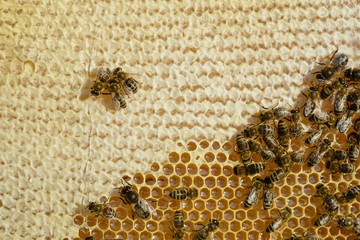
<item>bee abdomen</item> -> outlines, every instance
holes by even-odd
[[[178,189],[174,191],[169,194],[170,197],[176,200],[185,200],[187,196],[187,192],[183,189]]]
[[[265,165],[261,163],[255,163],[247,165],[247,170],[248,174],[252,175],[255,174],[262,172],[265,168]]]

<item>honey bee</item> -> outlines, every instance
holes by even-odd
[[[345,83],[344,79],[340,78],[338,78],[338,79],[334,81],[330,84],[326,84],[322,89],[320,92],[320,98],[324,100],[332,95],[334,91],[340,89],[341,86],[345,84]]]
[[[86,236],[85,240],[93,240],[95,239],[91,236],[87,237]]]
[[[258,143],[252,140],[248,141],[249,150],[252,152],[256,153],[260,153],[261,151],[261,145]]]
[[[340,133],[345,133],[350,127],[352,123],[352,120],[355,115],[355,114],[358,110],[358,108],[357,104],[353,104],[349,106],[349,107],[339,120],[336,126]]]
[[[348,155],[347,153],[350,162],[353,163],[358,159],[359,155],[359,137],[357,133],[353,132],[349,134],[347,138],[347,142],[349,143],[348,150]]]
[[[248,127],[244,130],[244,132],[243,133],[246,138],[252,138],[259,135],[257,126],[253,125],[252,125]]]
[[[324,139],[324,141],[317,146],[316,150],[312,151],[309,156],[307,160],[307,166],[310,167],[316,166],[327,154],[332,151],[331,144],[331,143],[328,139]]]
[[[174,218],[172,225],[168,228],[172,231],[173,235],[171,236],[176,240],[181,240],[184,238],[185,232],[184,222],[184,218],[183,214],[179,211],[175,211]]]
[[[337,120],[337,119],[334,113],[330,112],[332,113],[323,112],[319,111],[315,111],[311,116],[310,114],[309,121],[319,124],[323,124],[325,123],[330,126],[334,126],[336,124]]]
[[[354,227],[355,226],[360,224],[360,219],[354,219],[356,218],[352,215],[348,216],[346,216],[344,217],[339,219],[338,222],[339,227],[342,228],[353,229]],[[358,227],[360,227],[359,225]]]
[[[108,81],[109,81],[111,77],[111,73],[109,68],[101,68],[98,73],[93,85],[91,88],[91,95],[95,96],[96,97],[103,93],[103,92],[107,87]]]
[[[270,150],[274,152],[279,148],[280,144],[276,138],[274,136],[270,135],[267,135],[263,137],[263,139],[265,143]]]
[[[308,117],[312,114],[314,113],[316,106],[316,101],[318,98],[318,91],[319,91],[318,87],[310,87],[310,89],[307,95],[303,92],[302,93],[307,99],[303,107],[304,107],[303,113],[304,117]]]
[[[198,225],[202,225],[203,227],[202,229],[198,230],[196,234],[194,235],[193,240],[206,240],[210,233],[214,232],[217,228],[219,228],[220,223],[215,219],[210,219],[209,223],[206,226],[202,224],[196,224]]]
[[[252,183],[251,189],[245,200],[244,207],[247,208],[251,207],[252,206],[257,203],[258,199],[259,199],[260,193],[263,187],[263,183],[262,179],[258,178],[255,178]]]
[[[347,96],[347,99],[345,99],[349,102],[354,102],[358,100],[359,100],[360,96],[360,89],[355,89],[355,90],[350,92]]]
[[[303,163],[304,161],[304,159],[305,151],[294,151],[290,153],[290,157],[293,163]]]
[[[149,214],[154,214],[155,216],[155,210],[147,200],[139,196],[139,195],[136,191],[132,190],[132,185],[125,180],[121,179],[123,186],[124,187],[118,188],[115,189],[119,189],[120,197],[119,197],[125,205],[126,204],[130,204],[132,207],[132,217],[134,220],[134,213],[139,217],[142,219],[146,219],[151,215]],[[125,185],[123,181],[125,181],[127,185]]]
[[[260,113],[259,117],[261,121],[261,122],[265,122],[270,120],[279,119],[286,117],[287,113],[288,113],[287,109],[286,109],[282,107],[276,107],[275,105],[275,107],[269,110],[265,107],[262,108],[266,109],[268,110],[261,113]]]
[[[195,199],[198,195],[198,190],[195,188],[190,188],[189,186],[185,186],[187,187],[178,188],[174,190],[174,191],[169,194],[170,197],[176,200],[191,200]]]
[[[267,147],[263,147],[260,152],[260,155],[262,159],[264,162],[268,162],[275,158],[276,157],[275,153],[270,150]]]
[[[264,124],[262,124],[258,126],[258,130],[259,134],[263,135],[264,136],[269,135],[273,135],[275,132],[275,130],[273,126]]]
[[[319,124],[317,130],[316,130],[310,133],[310,135],[306,138],[305,143],[311,146],[316,145],[324,136],[329,130],[329,127],[325,124]]]
[[[283,147],[287,149],[289,146],[290,141],[289,128],[286,122],[282,120],[279,120],[278,124],[278,128],[277,128],[279,144]]]
[[[331,58],[330,57],[330,62],[328,63],[329,64],[319,63],[321,65],[325,65],[325,67],[318,72],[316,72],[313,74],[317,73],[316,78],[316,79],[321,80],[328,80],[332,78],[336,73],[344,69],[348,62],[348,58],[347,55],[343,54],[339,54],[338,56],[334,58],[335,54],[337,53],[338,49],[333,53],[333,54]]]
[[[253,163],[246,165],[242,165],[240,164],[235,166],[233,169],[235,175],[243,176],[248,175],[253,175],[261,172],[265,169],[265,165],[261,163]]]
[[[354,68],[352,69],[350,68],[346,70],[345,69],[344,76],[347,78],[352,82],[359,82],[360,80],[360,69],[358,68]]]
[[[349,189],[345,192],[344,191],[343,195],[347,203],[351,202],[352,200],[357,198],[357,197],[360,193],[360,185],[356,185],[358,186],[355,186]]]
[[[337,209],[335,210],[326,210],[323,214],[319,216],[315,222],[315,226],[323,226],[329,224],[334,218],[338,211]]]
[[[288,165],[283,168],[279,168],[275,170],[268,176],[264,179],[264,181],[266,184],[273,183],[277,182],[285,178],[289,173],[291,169],[291,165]]]
[[[332,159],[335,160],[341,161],[346,159],[348,156],[347,157],[347,152],[345,150],[341,150],[337,149],[339,150],[334,150],[334,152],[332,156]]]
[[[290,239],[291,240],[320,240],[320,239],[316,237],[316,236],[313,232],[309,231],[305,231],[302,236],[296,237],[295,233],[293,238],[292,236]]]
[[[356,169],[354,165],[346,163],[341,163],[338,161],[328,161],[326,164],[326,168],[329,169],[331,174],[337,173],[350,174],[356,171]]]
[[[90,202],[87,207],[93,214],[94,211],[96,217],[100,216],[100,215],[105,218],[115,218],[116,216],[116,212],[111,208],[107,206],[106,202],[105,202],[102,204],[94,202]]]
[[[322,184],[318,184],[316,187],[318,195],[315,195],[315,197],[322,197],[324,201],[327,205],[327,208],[330,210],[335,210],[339,208],[340,204],[336,196],[331,194],[330,190],[324,185]]]
[[[252,158],[248,143],[245,138],[240,135],[237,135],[236,140],[238,150],[238,154],[240,154],[240,158],[244,163],[244,164],[252,161],[251,156]]]
[[[263,207],[266,210],[270,209],[273,203],[274,195],[274,189],[273,191],[274,184],[272,183],[265,183],[264,186]]]
[[[336,116],[339,116],[344,111],[345,107],[346,99],[347,101],[348,89],[349,85],[345,83],[343,83],[336,95],[334,103],[334,112]]]
[[[273,232],[279,230],[287,221],[290,217],[292,213],[290,208],[286,207],[285,208],[281,210],[277,210],[279,211],[279,215],[267,226],[266,231],[267,232]]]
[[[360,132],[360,118],[356,118],[358,119],[355,119],[354,126],[353,125],[354,130],[358,133]]]
[[[131,92],[135,94],[138,90],[137,85],[136,83],[140,83],[138,81],[131,77],[126,76],[129,75],[123,71],[122,70],[119,66],[118,68],[113,69],[113,75],[117,82],[121,83],[124,88],[126,91]]]
[[[298,109],[293,109],[292,111],[291,109],[290,119],[288,119],[290,122],[290,127],[289,129],[292,135],[295,139],[299,138],[303,133],[303,127],[301,123],[300,122],[301,119],[300,114],[300,110]]]
[[[276,151],[276,157],[275,162],[279,167],[283,168],[288,165],[292,163],[290,155],[284,150],[280,148]]]

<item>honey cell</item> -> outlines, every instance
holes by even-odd
[[[141,231],[140,238],[140,239],[149,240],[151,240],[152,234],[146,231],[142,232]]]
[[[194,204],[195,209],[200,212],[204,210],[205,208],[205,204],[203,200],[196,200]]]
[[[189,162],[191,158],[189,153],[185,153],[181,154],[181,161],[184,163],[188,163]]]
[[[286,182],[288,186],[292,186],[292,185],[296,184],[295,175],[293,174],[289,174],[289,176],[287,176],[286,181]]]
[[[211,212],[206,210],[202,212],[201,213],[200,215],[201,221],[205,222],[210,220],[209,219],[211,218]]]
[[[265,228],[266,227],[263,220],[258,220],[254,221],[254,229],[258,231],[263,231]]]
[[[226,178],[222,176],[220,176],[219,178],[218,176],[216,183],[217,181],[217,186],[221,188],[223,188],[227,186],[228,185],[227,182],[227,178]]]
[[[179,176],[181,176],[185,174],[186,172],[186,168],[184,164],[177,164],[175,167],[175,173]]]
[[[98,220],[98,227],[103,230],[106,230],[108,228],[109,224],[109,223],[108,219],[101,217],[99,217]]]
[[[253,220],[257,218],[257,211],[254,209],[249,209],[247,212],[247,219]]]
[[[230,160],[228,161],[234,162],[235,162],[235,163],[239,161],[239,154],[235,153],[237,152],[232,152],[231,154],[230,152],[228,159]]]
[[[136,220],[134,224],[134,229],[138,231],[139,232],[143,231],[145,228],[145,222],[142,220]]]
[[[119,231],[121,227],[121,223],[116,219],[111,219],[110,222],[110,226],[111,230],[115,231]]]
[[[81,225],[82,225],[84,220],[82,216],[78,215],[74,218],[74,222],[75,224],[80,226]]]
[[[92,236],[96,239],[103,239],[104,237],[103,238],[103,234],[102,230],[101,230],[97,228],[96,228],[92,230],[91,235]]]
[[[162,188],[165,188],[168,184],[168,178],[164,176],[161,176],[159,177],[157,183],[158,181],[158,186]]]
[[[209,188],[213,188],[215,185],[215,178],[213,177],[209,177],[205,178],[205,185]]]
[[[225,199],[221,199],[219,200],[217,206],[218,204],[218,209],[222,210],[223,211],[227,209],[228,207],[228,201]]]
[[[319,182],[318,175],[314,173],[313,173],[309,175],[309,183],[314,184],[318,183]]]
[[[229,228],[229,223],[226,221],[222,221],[220,227],[219,225],[219,230],[222,232],[228,232]]]
[[[228,182],[229,186],[233,188],[237,188],[239,185],[239,177],[235,176],[231,176],[233,177],[230,177]]]
[[[157,221],[161,220],[163,216],[163,212],[157,209],[156,209],[151,216],[153,220]]]
[[[169,161],[172,163],[176,163],[178,162],[180,157],[179,158],[179,154],[175,152],[171,152],[169,155]]]
[[[237,211],[236,214],[236,219],[240,221],[244,220],[246,216],[244,211]]]
[[[224,218],[226,221],[230,221],[234,219],[234,212],[230,210],[228,210],[224,212]]]
[[[308,228],[311,227],[311,219],[307,217],[302,217],[300,220],[300,226],[304,228]]]
[[[150,189],[147,187],[141,187],[139,192],[140,196],[142,196],[144,198],[148,198],[150,195]]]
[[[297,185],[295,186],[293,186],[292,189],[292,193],[294,196],[298,196],[302,195],[302,187]]]
[[[153,240],[164,240],[164,234],[160,233],[161,232],[157,232],[153,234]]]
[[[151,174],[147,174],[145,178],[145,182],[146,184],[151,186],[155,184],[156,182],[156,178]]]
[[[297,198],[295,197],[291,197],[287,199],[287,204],[289,207],[293,207],[297,205]]]
[[[279,199],[278,197],[275,201],[275,204],[277,208],[281,208],[285,207],[286,203],[286,200],[284,198],[280,197]]]
[[[151,195],[153,198],[157,198],[161,197],[162,193],[162,192],[161,188],[157,187],[156,187],[152,189],[151,194]]]
[[[185,176],[181,178],[181,182],[186,186],[191,186],[192,185],[192,181],[193,181],[191,177],[189,176]]]
[[[327,228],[323,227],[320,227],[317,232],[318,236],[322,238],[326,237],[328,234]]]
[[[316,172],[323,172],[324,170],[324,168],[325,166],[323,161],[322,161],[318,163],[314,168]]]
[[[198,211],[192,211],[188,214],[190,215],[188,216],[191,221],[197,221],[199,219],[199,215],[200,215]]]
[[[222,194],[222,190],[219,188],[214,188],[212,189],[211,190],[211,196],[213,199],[217,199],[221,198]]]
[[[156,222],[154,221],[148,221],[146,224],[146,229],[151,232],[154,232],[157,228],[158,227]]]
[[[291,239],[289,238],[293,237],[293,233],[292,230],[285,228],[282,235],[285,239]],[[288,224],[289,226],[289,223]],[[291,224],[292,226],[292,223]]]
[[[171,201],[170,199],[169,206],[169,207],[173,209],[174,210],[175,210],[180,208],[180,201],[172,199]]]
[[[213,151],[214,149],[215,151],[219,149],[220,147],[220,143],[216,141],[215,140],[212,144]]]
[[[210,210],[214,210],[216,208],[216,204],[217,205],[215,200],[211,199],[210,199],[206,201],[206,209]]]
[[[165,232],[168,231],[169,228],[168,227],[170,226],[169,221],[161,221],[158,226],[159,226],[158,228],[161,232]]]
[[[151,171],[155,172],[159,171],[160,167],[158,163],[154,163],[152,164],[150,170],[151,168]]]
[[[246,239],[247,235],[246,232],[242,231],[238,232],[237,231],[236,238],[239,239]]]
[[[207,163],[211,163],[215,158],[215,155],[213,153],[209,152],[205,154],[204,157]]]
[[[171,187],[175,188],[179,187],[180,183],[180,178],[177,176],[171,176],[169,180],[170,184]]]
[[[227,158],[225,154],[223,153],[218,153],[216,157],[216,160],[217,158],[218,162],[223,163],[225,162]]]
[[[198,170],[197,171],[197,166],[194,164],[192,163],[187,166],[187,170],[190,175],[196,175]]]
[[[199,174],[202,176],[207,176],[209,173],[209,166],[205,164],[202,164],[199,169]]]
[[[130,220],[130,219],[126,219],[122,221],[122,229],[126,231],[130,231],[133,227],[133,221]]]
[[[214,164],[213,166],[212,164],[210,171],[211,175],[215,176],[219,176],[221,173],[221,166],[220,166],[216,164]]]
[[[116,238],[117,239],[127,239],[127,235],[128,236],[126,232],[122,231],[121,231],[117,233]]]
[[[241,203],[239,199],[233,199],[229,201],[229,205],[231,209],[235,209],[233,210],[240,208]]]
[[[139,237],[139,233],[137,231],[133,230],[128,233],[128,238],[124,238],[126,239],[130,239],[128,240],[132,239],[131,240],[141,239]]]
[[[163,174],[166,175],[170,175],[172,174],[174,170],[172,165],[170,164],[166,164],[165,166],[164,164],[163,170]]]
[[[90,228],[91,227],[95,226],[97,221],[95,217],[90,215],[90,216],[87,217],[87,224]]]
[[[255,231],[250,231],[248,234],[248,239],[250,240],[254,240],[259,239],[259,232]]]
[[[234,232],[238,231],[240,228],[240,222],[238,221],[232,221],[230,224],[230,230]]]
[[[248,220],[244,220],[246,221],[243,221],[241,225],[242,225],[242,230],[249,231],[252,229],[252,222]]]
[[[183,209],[186,211],[191,211],[189,210],[193,209],[193,202],[191,201],[183,201],[182,206],[183,204]]]
[[[111,196],[109,199],[109,203],[110,207],[115,208],[120,206],[121,205],[121,201],[119,197],[115,196]]]
[[[189,142],[187,145],[187,150],[190,151],[195,151],[197,147],[196,143],[194,142]]]
[[[84,239],[89,236],[90,236],[90,230],[87,228],[81,228],[80,227],[79,232],[78,234],[80,238]]]
[[[137,184],[142,184],[144,180],[144,178],[142,174],[138,173],[136,173],[133,178],[136,185]]]
[[[224,166],[222,170],[224,176],[228,177],[232,175],[233,173],[233,168],[229,166]]]
[[[235,240],[235,234],[231,232],[227,232],[225,235],[225,240]]]
[[[117,218],[121,220],[126,218],[128,214],[128,213],[127,209],[123,208],[124,207],[120,207],[116,209],[116,214]]]
[[[349,182],[350,181],[353,179],[353,174],[343,174],[342,176],[344,180]]]
[[[309,206],[305,208],[305,215],[311,218],[312,218],[316,215],[316,211],[314,207],[313,206]]]
[[[203,187],[204,183],[204,181],[202,177],[196,176],[194,179],[194,185],[198,188],[199,188]]]
[[[223,191],[223,196],[227,199],[232,199],[234,196],[234,192],[232,188],[227,187],[227,189],[226,187]]]
[[[203,142],[199,142],[201,143],[199,144],[202,149],[205,149],[209,147],[209,143],[206,141],[201,141]]]
[[[289,186],[285,186],[281,188],[281,195],[285,197],[287,197],[291,195],[291,188]]]

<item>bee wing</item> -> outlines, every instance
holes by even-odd
[[[307,117],[311,115],[315,108],[315,103],[313,102],[309,99],[308,99],[305,104],[304,111],[304,116]]]
[[[319,140],[322,135],[322,130],[317,131],[314,135],[313,135],[309,141],[310,144],[313,144],[319,141]]]
[[[316,110],[314,114],[315,114],[316,117],[325,122],[326,120],[327,122],[330,118],[330,117],[328,113],[324,111]]]
[[[347,131],[351,124],[352,120],[349,116],[348,118],[348,114],[349,113],[345,112],[338,122],[336,126],[339,131],[339,132],[343,133]]]
[[[157,215],[156,210],[151,204],[149,201],[144,198],[140,197],[139,196],[139,200],[138,204],[148,211],[155,216]]]
[[[114,92],[112,95],[112,102],[114,106],[115,110],[119,110],[120,109],[120,105],[121,105],[119,100],[116,98]]]
[[[335,100],[334,106],[334,110],[337,111],[342,112],[344,110],[346,101],[346,95],[342,96],[337,96]]]

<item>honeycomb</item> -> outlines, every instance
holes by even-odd
[[[281,1],[233,2],[215,1],[209,2],[144,0],[140,1],[5,0],[0,3],[1,18],[0,23],[0,70],[1,74],[0,117],[1,138],[0,239],[82,239],[89,234],[98,235],[108,238],[118,234],[123,238],[164,238],[168,236],[167,220],[181,204],[173,202],[165,195],[184,179],[201,189],[201,196],[184,208],[187,226],[192,230],[196,223],[206,223],[210,217],[218,217],[222,223],[215,235],[216,239],[271,238],[261,231],[276,213],[274,208],[265,213],[257,206],[245,211],[241,206],[251,181],[250,177],[239,179],[229,173],[237,160],[232,148],[231,136],[245,127],[252,115],[260,111],[262,106],[296,105],[302,89],[314,77],[309,72],[337,47],[350,57],[349,66],[356,66],[360,61],[358,53],[359,7],[356,1]],[[323,171],[323,165],[310,171],[295,165],[292,174],[276,186],[276,207],[288,205],[295,211],[286,227],[271,237],[290,237],[292,232],[300,235],[304,229],[311,228],[316,208],[321,205],[320,199],[312,198],[313,185],[320,181],[341,192],[350,184],[358,183],[359,171],[354,175],[340,178]],[[137,94],[128,98],[128,107],[121,111],[111,111],[101,102],[85,94],[88,89],[89,77],[98,66],[121,66],[125,71],[140,74],[142,83]],[[154,198],[159,218],[143,222],[131,219],[130,210],[121,206],[112,193],[114,187],[120,187],[122,176],[130,180],[142,196]],[[109,198],[120,217],[110,220],[97,219],[81,214],[87,201],[100,201],[101,196]],[[353,237],[352,232],[332,226],[316,228],[317,235],[325,239],[345,239],[344,235]],[[358,201],[341,209],[341,214],[359,213]],[[343,137],[335,135],[334,140],[344,141]],[[187,232],[188,238],[195,233]]]

